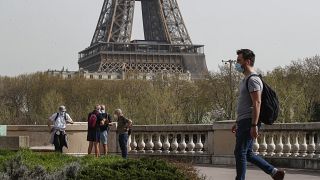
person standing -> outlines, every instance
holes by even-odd
[[[98,157],[99,157],[100,153],[99,147],[100,143],[100,125],[99,120],[101,119],[100,116],[100,111],[101,107],[100,105],[96,105],[94,108],[94,110],[88,114],[88,124],[87,137],[87,141],[89,141],[88,152],[88,154],[91,154],[93,146],[95,150],[95,156]]]
[[[121,109],[116,109],[114,113],[114,119],[117,120],[117,132],[119,139],[119,143],[121,151],[122,157],[126,159],[128,155],[127,149],[128,149],[127,145],[128,141],[128,132],[132,125],[132,121],[129,119],[125,118],[123,114]]]
[[[237,119],[236,123],[232,126],[232,132],[236,134],[236,143],[234,153],[236,161],[236,180],[244,180],[245,178],[247,162],[248,161],[254,164],[260,168],[266,173],[270,175],[274,180],[280,180],[284,179],[285,171],[276,168],[259,156],[254,154],[252,148],[254,138],[255,140],[258,136],[258,130],[261,124],[259,121],[260,108],[261,104],[261,96],[263,88],[263,84],[261,80],[258,76],[250,76],[253,74],[257,74],[253,66],[255,62],[255,56],[254,52],[248,49],[242,49],[237,51],[237,62],[235,65],[236,71],[243,73],[245,77],[242,80],[240,84],[240,93],[238,98],[237,115]]]
[[[102,144],[104,152],[103,150],[103,154],[106,155],[107,155],[108,149],[107,145],[108,141],[108,134],[110,126],[112,126],[111,121],[112,123],[112,118],[110,114],[106,111],[105,105],[101,105],[101,111],[100,118],[102,119],[100,125],[100,143]]]
[[[64,145],[67,149],[68,148],[67,139],[67,135],[65,130],[66,128],[66,124],[68,123],[73,124],[73,121],[68,113],[66,113],[66,109],[65,106],[61,106],[58,108],[59,112],[53,114],[49,117],[48,124],[49,130],[51,134],[50,142],[55,146],[55,151],[58,152],[62,153],[63,151],[63,149]],[[51,129],[51,124],[53,124],[53,126]]]

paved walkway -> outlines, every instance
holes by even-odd
[[[200,174],[206,175],[206,179],[211,180],[234,180],[235,176],[235,171],[234,167],[218,167],[214,166],[210,167],[206,166],[195,166],[195,168],[199,170]],[[286,173],[285,180],[320,180],[320,171],[300,170],[290,169],[286,169]],[[272,178],[261,170],[254,167],[249,167],[247,171],[246,178],[246,180],[272,180]]]

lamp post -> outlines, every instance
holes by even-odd
[[[233,95],[232,80],[232,64],[237,62],[235,61],[237,60],[233,60],[229,59],[231,60],[223,60],[221,61],[227,65],[228,63],[229,65],[229,78],[230,94],[230,108],[229,115],[228,115],[230,119],[230,121],[233,117],[232,118],[233,102]]]

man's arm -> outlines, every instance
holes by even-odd
[[[110,126],[114,125],[112,123],[112,116],[109,114],[107,114],[108,125]]]
[[[261,91],[255,91],[250,93],[251,98],[253,107],[252,115],[252,119],[251,126],[252,124],[251,131],[251,135],[253,138],[257,138],[258,136],[258,129],[257,125],[259,120],[260,111],[261,103]]]
[[[132,127],[132,120],[131,119],[127,119],[127,124],[126,122],[125,130],[127,130]]]
[[[128,119],[128,127],[131,128],[132,126],[132,120],[130,119]]]
[[[51,115],[48,119],[47,125],[48,125],[49,132],[53,131],[52,130],[51,126],[53,121],[55,121],[56,117],[57,117],[57,113],[55,113]]]
[[[73,124],[74,123],[69,114],[66,114],[67,118],[67,123]]]

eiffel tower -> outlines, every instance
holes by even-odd
[[[79,68],[91,72],[121,73],[134,72],[145,74],[163,72],[175,74],[187,73],[191,74],[191,79],[202,79],[208,72],[205,59],[204,49],[204,45],[193,45],[187,30],[176,0],[140,0],[142,12],[144,33],[145,40],[131,40],[135,2],[136,0],[104,0],[103,6],[100,15],[90,46],[79,53],[79,61],[78,59]]]

